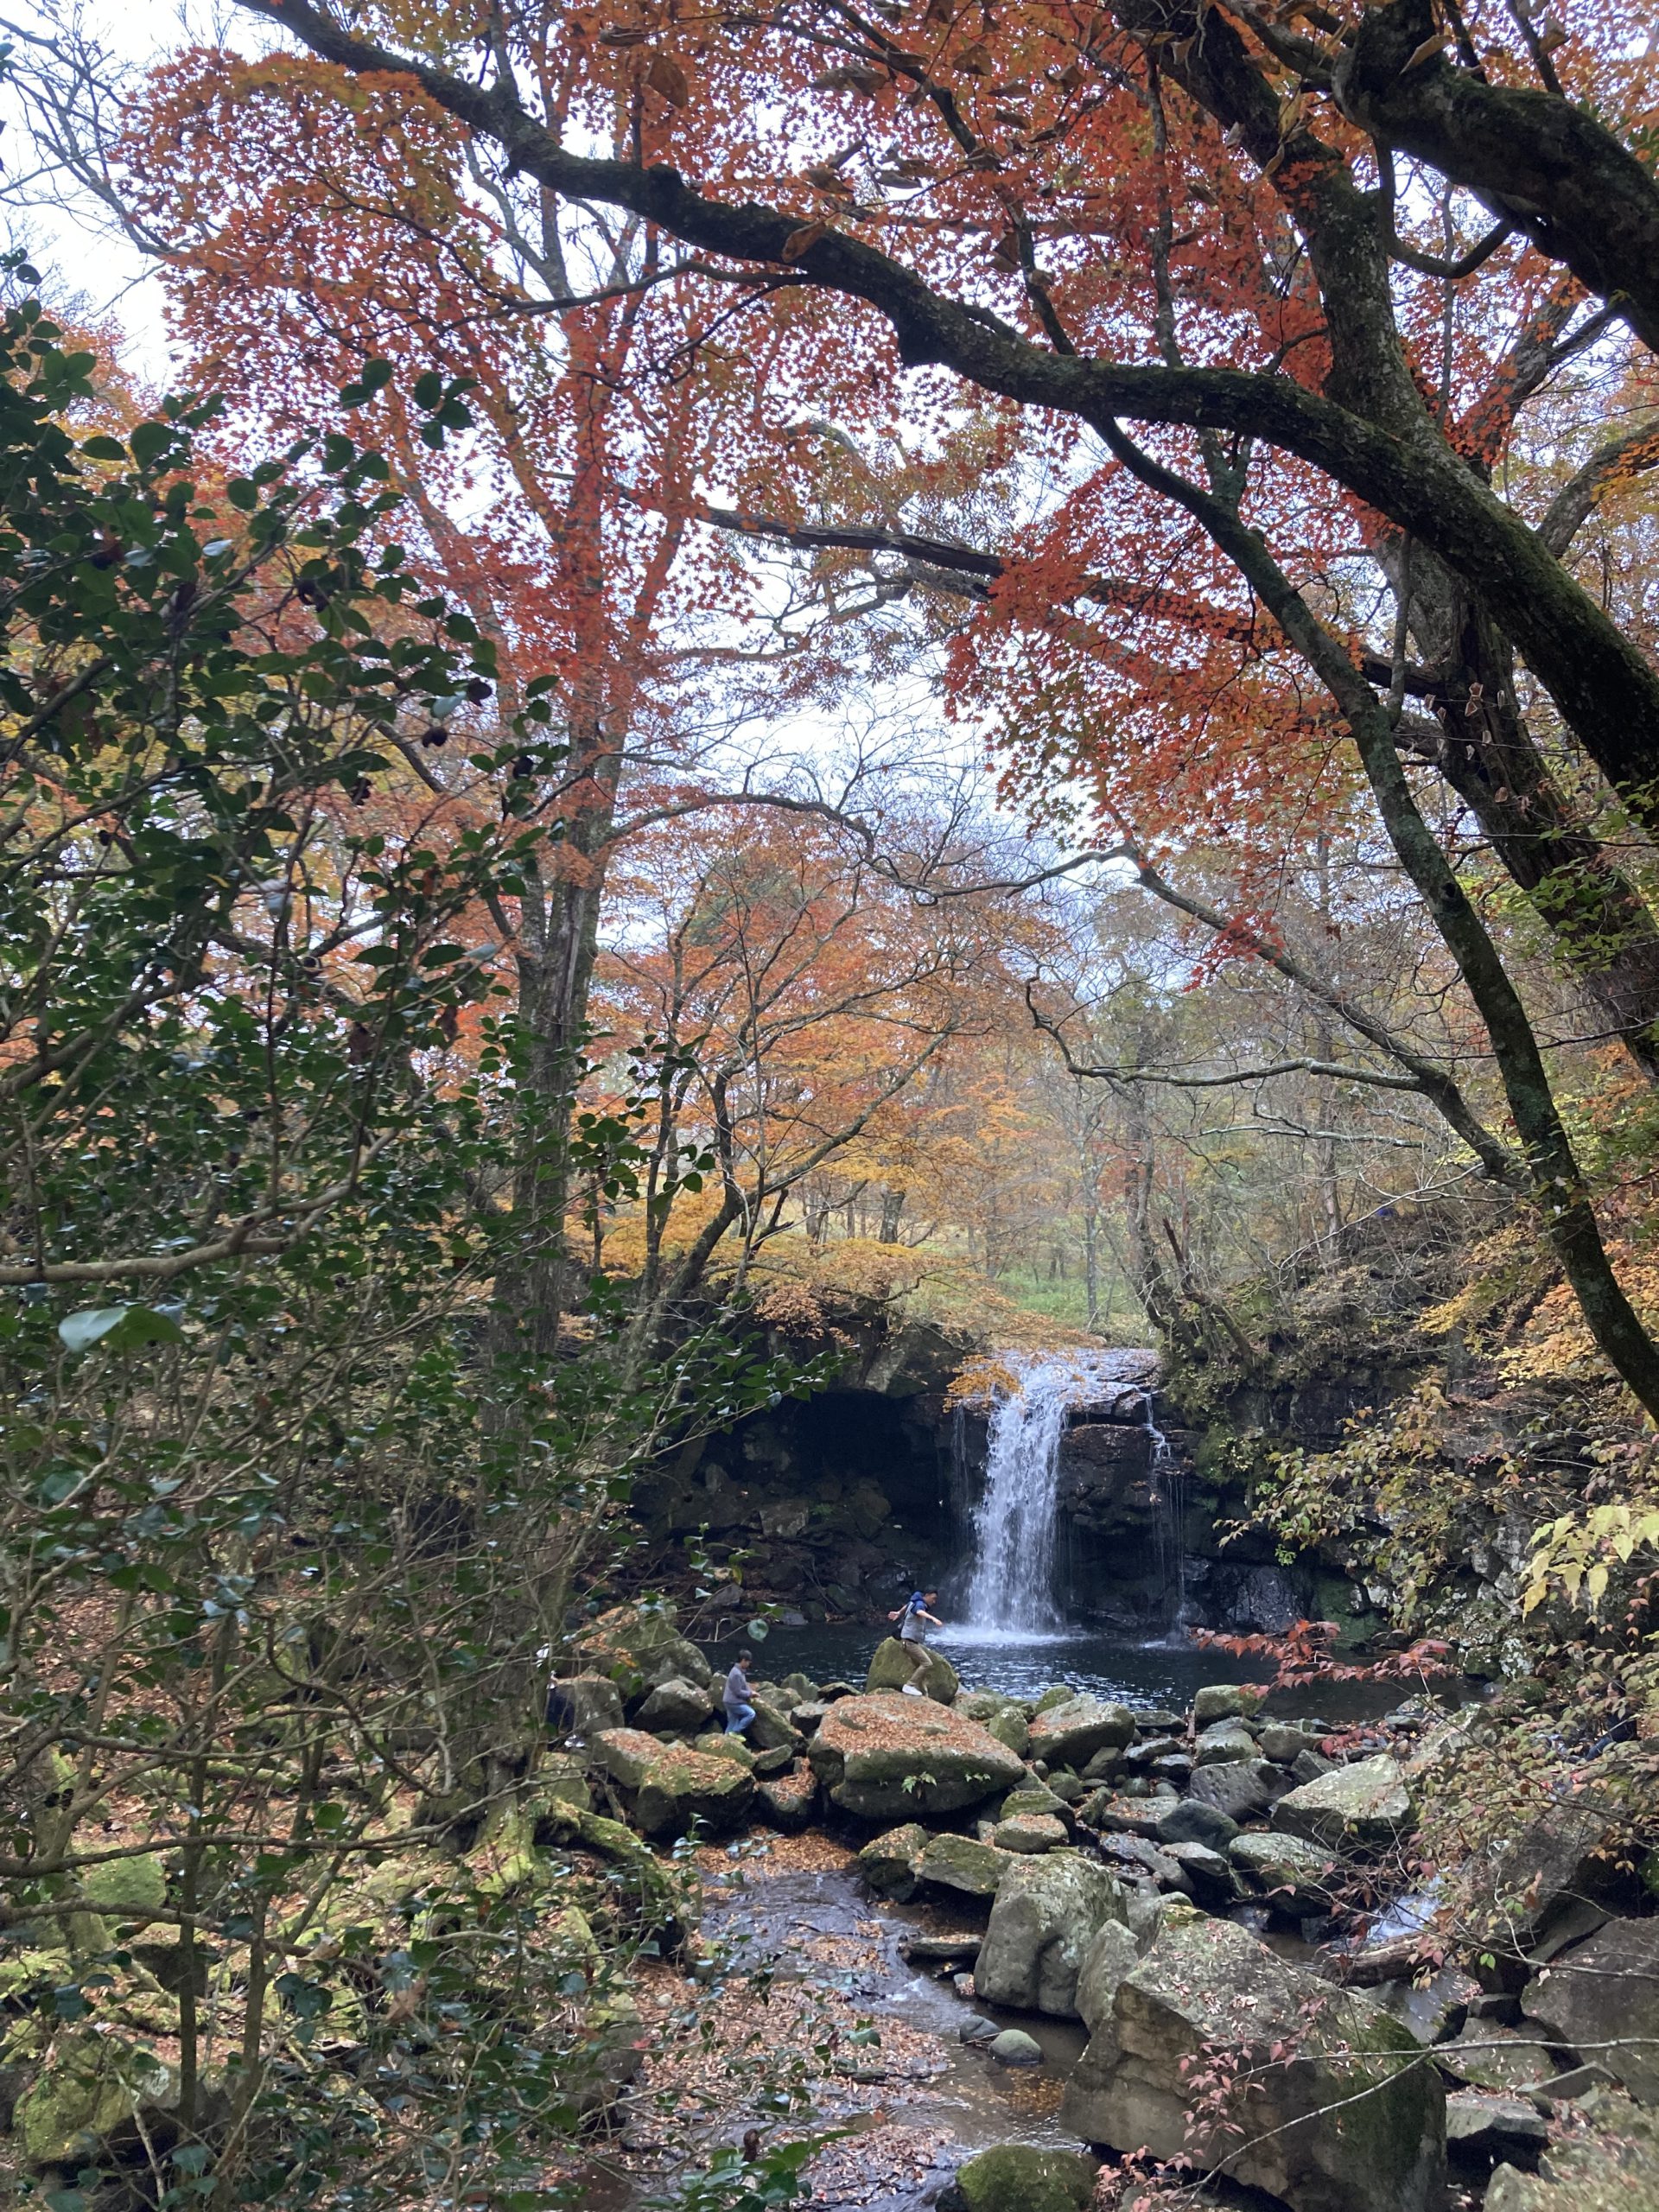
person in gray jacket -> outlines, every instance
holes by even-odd
[[[753,1654],[745,1649],[738,1654],[736,1662],[728,1673],[723,1691],[723,1704],[727,1734],[742,1735],[755,1719],[753,1688],[747,1678],[746,1669],[753,1662]]]

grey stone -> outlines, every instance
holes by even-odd
[[[1065,1850],[1017,1860],[998,1889],[984,1942],[976,1966],[976,1987],[981,2001],[1063,2017],[1076,2017],[1078,1974],[1092,1941],[1107,1921],[1126,1921],[1125,1902],[1120,1884],[1110,1870],[1076,1851]]]
[[[1201,1770],[1209,1764],[1240,1760],[1254,1760],[1257,1755],[1257,1740],[1249,1730],[1235,1721],[1222,1721],[1203,1731],[1196,1738],[1193,1755],[1196,1766]]]
[[[754,1701],[755,1717],[746,1731],[747,1742],[758,1751],[785,1750],[794,1756],[804,1749],[804,1738],[791,1725],[780,1710],[757,1693]]]
[[[1149,1938],[1141,1937],[1128,1924],[1114,1920],[1107,1922],[1096,1934],[1085,1955],[1077,1979],[1076,2004],[1077,2013],[1092,2035],[1109,2018],[1121,1982],[1133,1971],[1147,1948]]]
[[[563,1700],[571,1733],[588,1738],[603,1730],[622,1728],[625,1718],[622,1698],[617,1686],[607,1677],[589,1673],[559,1679],[554,1685],[554,1697]]]
[[[1508,1941],[1529,1949],[1545,1936],[1553,1921],[1584,1901],[1614,1911],[1636,1903],[1634,1878],[1628,1870],[1629,1813],[1592,1800],[1557,1803],[1513,1841],[1496,1847],[1475,1872],[1491,1918]]]
[[[1120,1751],[1132,1740],[1135,1732],[1134,1718],[1127,1706],[1084,1694],[1038,1711],[1030,1726],[1031,1756],[1042,1758],[1052,1769],[1061,1764],[1075,1770],[1103,1750]]]
[[[928,1831],[917,1823],[907,1823],[876,1837],[859,1852],[855,1863],[868,1886],[878,1894],[905,1903],[913,1896],[918,1884],[918,1869],[921,1855],[931,1840]]]
[[[1217,1910],[1235,1901],[1242,1892],[1240,1881],[1226,1855],[1201,1842],[1176,1842],[1170,1845],[1168,1854],[1186,1877],[1194,1895],[1209,1909]]]
[[[1152,1949],[1118,1985],[1110,2014],[1093,2037],[1066,2090],[1062,2123],[1084,2139],[1128,2152],[1143,2146],[1159,2159],[1186,2158],[1282,2199],[1295,2212],[1439,2212],[1445,2184],[1444,2090],[1407,2031],[1355,1993],[1339,1990],[1279,1958],[1241,1928],[1167,1903]],[[1211,2120],[1194,2107],[1189,2071],[1232,2051],[1243,2062],[1238,2087]]]
[[[1079,1778],[1084,1784],[1098,1784],[1108,1781],[1117,1770],[1123,1758],[1123,1753],[1116,1748],[1109,1746],[1094,1753],[1084,1764]]]
[[[1177,1802],[1158,1818],[1154,1834],[1160,1843],[1199,1842],[1218,1851],[1226,1849],[1239,1832],[1237,1823],[1220,1809],[1192,1797]]]
[[[1014,1858],[1007,1852],[962,1835],[945,1834],[931,1836],[915,1863],[916,1874],[921,1882],[974,1897],[994,1897]]]
[[[1332,1850],[1382,1848],[1398,1841],[1413,1824],[1413,1803],[1397,1762],[1385,1753],[1333,1770],[1280,1798],[1273,1810],[1272,1824],[1278,1832],[1299,1836]]]
[[[1131,1799],[1103,1788],[1090,1794],[1077,1808],[1077,1818],[1086,1828],[1149,1839],[1156,1838],[1163,1808],[1156,1801]]]
[[[1050,1815],[1024,1814],[1005,1818],[995,1825],[991,1840],[1000,1851],[1033,1856],[1067,1845],[1070,1834],[1065,1823]]]
[[[989,2044],[1000,2031],[996,2023],[976,2014],[970,2014],[961,2024],[958,2031],[959,2040],[968,2044]]]
[[[1490,2166],[1504,2161],[1520,2166],[1535,2166],[1550,2138],[1548,2124],[1525,2099],[1459,2093],[1447,2099],[1446,2115],[1447,2151],[1454,2160]]]
[[[1200,1767],[1192,1777],[1188,1793],[1192,1800],[1211,1806],[1240,1825],[1265,1813],[1274,1800],[1276,1770],[1268,1762],[1252,1758]]]
[[[637,1713],[635,1725],[645,1731],[678,1733],[693,1733],[711,1716],[715,1703],[709,1690],[682,1677],[671,1676],[650,1692]]]
[[[1295,1782],[1303,1784],[1313,1782],[1333,1770],[1337,1763],[1319,1753],[1309,1750],[1299,1753],[1289,1769]]]
[[[1029,1815],[1048,1815],[1070,1824],[1073,1818],[1071,1808],[1043,1783],[1033,1782],[1010,1792],[1001,1807],[1001,1818],[1010,1819]]]
[[[1319,1846],[1291,1835],[1254,1833],[1238,1835],[1228,1846],[1229,1858],[1258,1896],[1287,1916],[1301,1918],[1328,1910],[1332,1903],[1331,1883],[1338,1870],[1338,1861]]]
[[[649,1837],[676,1838],[684,1834],[696,1824],[717,1835],[730,1834],[747,1824],[754,1802],[755,1785],[752,1773],[734,1761],[677,1746],[664,1749],[644,1773],[634,1803],[634,1818],[641,1831]]]
[[[1543,2043],[1489,2018],[1471,2019],[1436,2049],[1435,2057],[1442,2071],[1461,2082],[1493,2090],[1522,2090],[1541,2087],[1557,2069],[1555,2059]]]
[[[1521,1993],[1524,2015],[1542,2024],[1555,2040],[1607,2069],[1642,2104],[1659,2104],[1659,1920],[1611,1920],[1597,1933],[1559,1955],[1528,1984]]]
[[[1192,1710],[1193,1728],[1200,1731],[1214,1722],[1246,1716],[1255,1712],[1266,1693],[1249,1685],[1214,1685],[1199,1688],[1194,1698]]]
[[[1008,2066],[1041,2065],[1045,2061],[1042,2048],[1034,2038],[1021,2030],[1010,2028],[1001,2031],[991,2042],[989,2047],[991,2056],[1000,2063]]]
[[[1302,1725],[1270,1723],[1263,1727],[1259,1738],[1261,1756],[1280,1764],[1291,1766],[1303,1751],[1317,1753],[1323,1737]]]

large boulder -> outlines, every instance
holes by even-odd
[[[1065,1768],[1079,1773],[1095,1754],[1105,1749],[1121,1750],[1134,1739],[1136,1723],[1128,1706],[1081,1694],[1039,1711],[1029,1726],[1029,1757],[1046,1762],[1051,1769]]]
[[[1165,1904],[1159,1935],[1147,1955],[1117,1985],[1110,2014],[1094,2034],[1065,2094],[1063,2123],[1084,2139],[1126,2151],[1144,2147],[1157,2159],[1185,2158],[1281,2199],[1296,2212],[1440,2212],[1445,2189],[1445,2094],[1436,2071],[1407,2030],[1367,2000],[1287,1963],[1237,1925]],[[1192,2076],[1202,2070],[1215,2086],[1209,2099],[1198,2101]]]
[[[80,2029],[60,2033],[14,2111],[13,2139],[24,2164],[35,2169],[78,2165],[150,2147],[164,2152],[178,2141],[178,2069],[150,2050],[116,2035]],[[209,2121],[224,2114],[224,2096],[216,2085],[199,2101],[200,2117]]]
[[[1643,2104],[1659,2104],[1659,1919],[1610,1921],[1594,1935],[1560,1954],[1524,1986],[1522,2012],[1549,2031],[1554,2041],[1571,2047],[1606,2069]]]
[[[903,1686],[911,1681],[915,1671],[916,1657],[915,1648],[891,1636],[880,1642],[870,1661],[865,1688],[867,1694],[887,1691],[902,1693]],[[955,1669],[941,1654],[931,1651],[926,1654],[927,1668],[920,1685],[931,1700],[947,1705],[956,1702],[960,1683]]]
[[[606,1729],[622,1727],[625,1718],[623,1700],[617,1686],[606,1675],[589,1672],[558,1679],[550,1687],[548,1702],[549,1724],[555,1732],[589,1738]]]
[[[966,1895],[994,1898],[1014,1859],[1007,1850],[957,1834],[931,1835],[922,1850],[914,1869],[921,1881]]]
[[[1188,1796],[1240,1824],[1266,1813],[1284,1780],[1279,1770],[1266,1760],[1247,1758],[1200,1767],[1192,1777]]]
[[[1122,1885],[1107,1867],[1074,1850],[1063,1850],[1016,1860],[1001,1883],[975,1970],[975,1993],[982,2002],[1064,2017],[1077,2017],[1077,1979],[1095,1939],[1108,1921],[1127,1922]]]
[[[1630,1868],[1630,1815],[1611,1796],[1562,1801],[1513,1840],[1496,1846],[1471,1872],[1476,1916],[1522,1951],[1534,1948],[1586,1905],[1628,1910],[1637,1901],[1637,1886]]]
[[[747,1824],[753,1805],[755,1785],[753,1775],[739,1763],[681,1746],[658,1747],[658,1757],[643,1773],[635,1800],[632,1817],[646,1836],[672,1838],[684,1835],[696,1822],[716,1835],[729,1834]]]
[[[876,1836],[858,1853],[855,1862],[867,1884],[876,1893],[904,1903],[912,1897],[918,1885],[918,1870],[923,1853],[931,1840],[928,1830],[912,1821]]]
[[[969,1693],[957,1700],[959,1710],[987,1727],[988,1732],[1023,1759],[1029,1756],[1030,1726],[1025,1704],[1002,1692],[979,1691]]]
[[[1229,1859],[1253,1892],[1274,1909],[1294,1918],[1315,1916],[1331,1910],[1332,1885],[1338,1873],[1338,1862],[1320,1847],[1293,1835],[1251,1833],[1238,1835],[1227,1846]]]
[[[948,1707],[893,1693],[843,1699],[830,1707],[809,1747],[808,1758],[836,1807],[861,1817],[879,1820],[952,1813],[1006,1792],[1026,1777],[1023,1762],[980,1726]]]
[[[710,1689],[679,1676],[671,1676],[648,1693],[634,1719],[640,1731],[692,1734],[709,1719],[715,1708]]]
[[[1091,2035],[1099,2031],[1111,2018],[1119,1985],[1135,1970],[1147,1946],[1129,1925],[1113,1919],[1101,1927],[1090,1947],[1077,1977],[1077,2011]]]
[[[713,1681],[713,1669],[697,1646],[678,1633],[674,1608],[657,1603],[620,1605],[598,1617],[582,1637],[577,1649],[586,1669],[612,1678],[630,1698],[677,1676],[705,1687]]]
[[[1411,1797],[1397,1761],[1385,1753],[1335,1769],[1278,1799],[1272,1814],[1272,1826],[1281,1833],[1297,1836],[1331,1850],[1383,1848],[1395,1842],[1411,1828],[1414,1815]]]
[[[616,1728],[598,1732],[592,1739],[592,1748],[600,1764],[623,1789],[638,1790],[650,1768],[664,1754],[664,1745],[654,1737],[639,1729]]]
[[[1255,1712],[1267,1693],[1251,1685],[1213,1685],[1200,1688],[1195,1694],[1192,1711],[1194,1729],[1200,1731],[1218,1721],[1243,1718]]]
[[[788,1751],[791,1757],[798,1755],[804,1745],[804,1737],[793,1727],[780,1708],[757,1693],[753,1704],[754,1719],[744,1731],[748,1743],[757,1751]]]
[[[1010,2143],[981,2152],[959,2169],[951,2185],[938,2197],[941,2212],[1087,2212],[1093,2199],[1098,2172],[1096,2162],[1077,2153]]]

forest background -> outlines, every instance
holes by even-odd
[[[365,2095],[346,2127],[305,2026],[329,2011],[304,1966],[337,1885],[405,1839],[494,1819],[534,1754],[547,1678],[626,1540],[630,1482],[660,1453],[817,1375],[767,1346],[846,1310],[943,1319],[970,1350],[1080,1326],[1247,1373],[1356,1280],[1436,1296],[1423,1325],[1516,1381],[1580,1394],[1614,1443],[1596,1510],[1554,1538],[1573,1590],[1642,1548],[1659,1362],[1650,1225],[1659,957],[1655,891],[1654,88],[1648,34],[1599,10],[986,6],[327,9],[251,4],[138,67],[71,13],[12,24],[4,504],[4,1013],[7,1730],[15,1924],[67,1931],[67,2020],[119,1951],[100,1916],[165,1834],[184,2149],[165,2186],[219,2202],[304,2198],[325,2173],[392,2202],[415,2174],[518,2188],[568,2093],[573,2050],[523,2038],[517,1979],[537,1972],[506,1911],[487,1995],[459,1994],[466,2060],[397,2059],[416,2125]],[[170,374],[140,373],[43,202],[142,257],[164,301]],[[409,1948],[364,1965],[387,2047],[454,1963]],[[662,1939],[656,1878],[629,1860],[633,1935]],[[234,2032],[205,1993],[208,1959],[235,1984]]]

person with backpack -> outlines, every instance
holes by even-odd
[[[937,1601],[938,1592],[914,1592],[906,1605],[889,1614],[889,1620],[900,1622],[898,1639],[906,1646],[914,1662],[912,1677],[900,1687],[905,1694],[925,1696],[925,1682],[933,1658],[925,1641],[928,1626],[941,1628],[944,1625],[928,1608]]]

